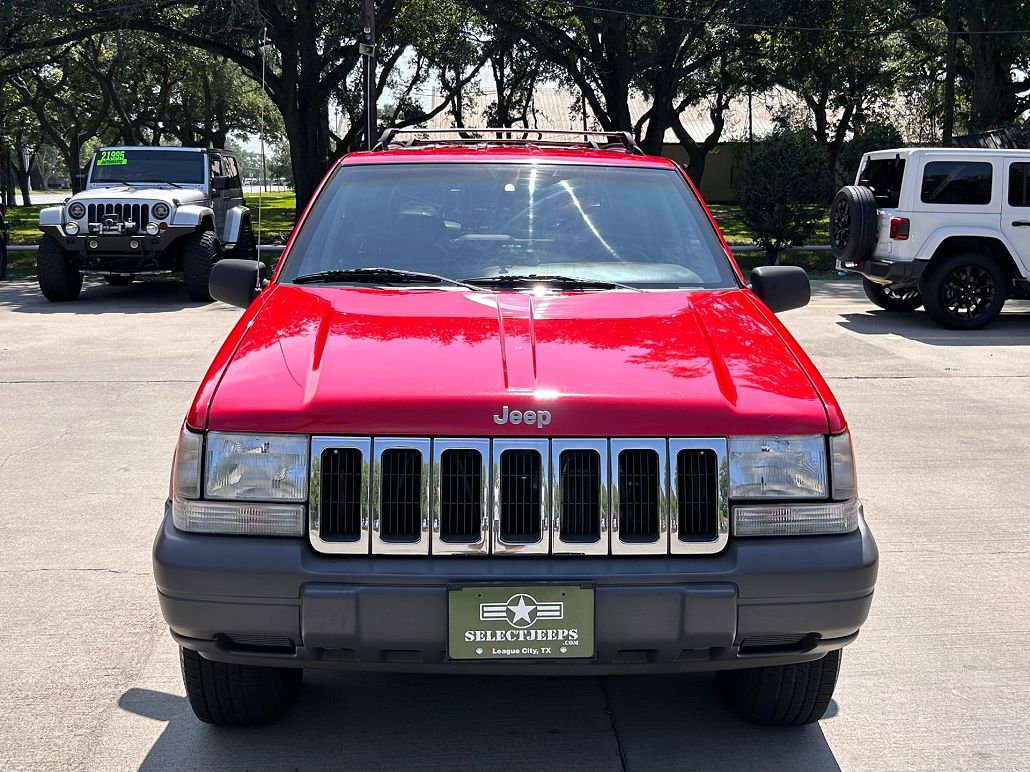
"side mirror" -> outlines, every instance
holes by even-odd
[[[222,191],[227,190],[229,186],[229,177],[221,175],[212,176],[212,189]]]
[[[759,266],[750,273],[750,288],[774,313],[803,307],[808,304],[811,298],[810,282],[804,269],[796,266]]]
[[[258,288],[267,285],[268,267],[259,261],[227,258],[218,261],[212,267],[209,280],[209,291],[212,297],[225,303],[243,308],[247,308],[257,294]]]

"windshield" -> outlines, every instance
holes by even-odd
[[[124,182],[163,182],[204,184],[206,180],[206,166],[204,154],[199,152],[167,151],[140,149],[99,150],[94,157],[91,169],[90,183]]]
[[[673,287],[712,288],[737,286],[732,270],[714,230],[694,196],[676,170],[555,164],[408,163],[342,167],[330,180],[298,234],[280,279],[287,282],[308,274],[365,267],[385,267],[437,274],[458,280],[530,274],[616,282],[639,287]]]

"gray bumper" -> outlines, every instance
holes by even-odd
[[[854,640],[869,611],[877,569],[877,548],[864,522],[859,531],[844,536],[731,540],[726,550],[716,556],[594,558],[336,557],[317,554],[305,540],[197,535],[175,530],[167,513],[154,546],[154,570],[163,614],[177,642],[216,660],[292,667],[333,667],[371,670],[547,674],[693,671],[790,663],[815,659]],[[596,656],[591,660],[539,662],[455,662],[447,659],[447,589],[465,584],[573,583],[595,586]],[[800,639],[788,645],[775,645],[780,635]]]

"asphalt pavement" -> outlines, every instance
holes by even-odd
[[[938,328],[921,314],[891,314],[873,309],[854,282],[816,283],[811,306],[781,315],[835,390],[855,434],[862,497],[881,550],[881,572],[870,620],[856,643],[846,650],[835,701],[819,724],[791,731],[740,724],[723,708],[709,675],[636,678],[498,678],[308,673],[301,698],[287,718],[272,729],[224,730],[198,723],[185,703],[175,648],[160,618],[150,567],[150,546],[160,520],[175,435],[199,379],[240,311],[221,304],[191,304],[175,282],[116,288],[91,283],[75,304],[48,304],[30,281],[0,282],[0,642],[0,770],[521,770],[575,772],[678,770],[1009,770],[1030,768],[1030,680],[1025,647],[1030,631],[1030,531],[1026,484],[1030,463],[1030,303],[1011,303],[1001,320],[985,331],[955,334]]]

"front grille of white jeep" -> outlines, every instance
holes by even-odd
[[[312,443],[309,537],[314,548],[323,553],[361,555],[628,555],[713,554],[725,548],[728,536],[725,439],[510,439],[314,437]]]
[[[113,202],[101,203],[89,203],[87,210],[87,224],[102,224],[105,219],[110,218],[117,222],[132,222],[142,231],[150,221],[150,208],[148,204]]]

